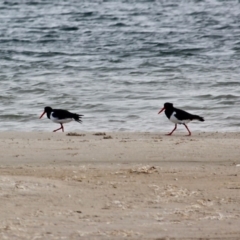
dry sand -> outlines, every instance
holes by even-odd
[[[240,133],[194,133],[192,137],[187,137],[182,133],[177,133],[170,137],[163,134],[141,133],[108,133],[104,135],[94,135],[94,133],[80,133],[67,135],[67,133],[32,133],[2,132],[0,138],[0,239],[133,239],[240,239]]]

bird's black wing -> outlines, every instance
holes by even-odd
[[[80,123],[82,123],[81,117],[84,115],[75,114],[77,113],[72,113],[66,110],[58,109],[53,109],[53,111],[52,116],[56,118],[61,119],[71,118]]]
[[[59,119],[72,118],[72,113],[68,112],[70,111],[59,109],[53,109],[52,112],[52,116]]]
[[[175,107],[175,117],[180,120],[193,120],[193,115],[183,110],[179,109],[176,109]]]

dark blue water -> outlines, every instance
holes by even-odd
[[[34,1],[0,1],[0,122],[0,130],[37,131],[51,131],[59,126],[46,119],[42,120],[38,119],[45,106],[67,109],[85,115],[82,126],[77,123],[68,123],[65,129],[69,131],[74,130],[95,131],[99,130],[116,131],[169,131],[172,127],[164,114],[156,115],[165,102],[173,102],[175,106],[202,116],[207,120],[203,123],[192,123],[190,128],[194,130],[207,131],[235,131],[240,130],[240,1],[201,0],[189,1],[158,0],[134,1],[121,0],[109,1],[62,1],[52,1],[36,0]]]

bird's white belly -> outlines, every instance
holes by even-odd
[[[176,112],[173,112],[173,113],[170,118],[169,120],[174,123],[177,124],[184,124],[185,122],[185,124],[190,122],[191,120],[188,119],[184,120],[180,120],[175,117]]]
[[[62,119],[54,118],[51,114],[50,118],[53,122],[58,123],[67,123],[72,121],[74,119],[70,118]]]

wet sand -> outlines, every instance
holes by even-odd
[[[0,138],[0,239],[152,239],[156,240],[165,239],[240,239],[240,133],[193,133],[192,137],[187,137],[182,133],[177,133],[170,137],[160,133],[110,133],[94,135],[97,133],[50,133],[2,132]]]

